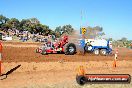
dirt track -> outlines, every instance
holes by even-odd
[[[114,57],[112,56],[97,56],[90,54],[86,54],[85,56],[77,54],[76,55],[72,55],[58,54],[53,54],[43,55],[35,53],[35,49],[41,44],[27,43],[13,43],[7,44],[9,43],[3,43],[3,62],[54,62],[62,60],[68,62],[79,62],[86,61],[84,62],[91,61],[106,61],[110,60],[109,61],[113,60]],[[119,55],[118,60],[132,60],[132,50],[123,48],[119,48]]]
[[[131,88],[132,84],[116,84],[110,85],[112,84],[100,84],[86,85],[82,87],[77,84],[75,80],[76,73],[76,68],[80,65],[84,65],[85,67],[86,73],[91,74],[117,74],[121,73],[128,74],[132,75],[132,50],[127,49],[123,48],[119,48],[119,57],[117,63],[117,68],[114,69],[112,66],[114,56],[98,56],[90,55],[88,54],[84,56],[82,55],[77,55],[79,54],[69,56],[62,54],[51,54],[44,56],[40,54],[35,54],[35,50],[39,44],[29,43],[3,43],[3,56],[2,63],[3,61],[2,68],[2,72],[4,73],[8,71],[12,68],[20,64],[21,64],[21,67],[11,74],[9,75],[7,79],[0,81],[0,88],[125,88]]]

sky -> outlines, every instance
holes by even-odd
[[[54,30],[57,26],[62,26],[67,24],[71,24],[76,30],[80,30],[80,26],[90,26],[94,27],[95,26],[99,26],[103,27],[103,30],[108,38],[111,37],[114,39],[120,39],[123,37],[125,37],[129,39],[130,40],[132,40],[132,0],[0,0],[0,14],[1,14],[9,18],[16,18],[20,20],[35,17],[43,24],[47,25],[52,29]]]

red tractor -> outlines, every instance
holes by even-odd
[[[51,42],[48,42],[44,44],[40,47],[36,49],[37,54],[38,53],[42,53],[40,54],[45,55],[51,53],[64,53],[66,55],[74,55],[76,52],[76,45],[73,43],[69,43],[68,40],[68,36],[63,36],[60,40],[59,42],[53,42],[55,43]]]

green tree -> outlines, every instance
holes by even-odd
[[[10,19],[5,17],[6,16],[0,15],[0,24],[3,24],[5,23]]]
[[[19,26],[20,24],[19,20],[15,18],[12,18],[6,22],[8,23],[6,24],[10,25],[11,30],[12,28],[19,29],[21,27]]]
[[[61,35],[66,33],[67,34],[71,34],[74,30],[74,28],[69,24],[70,25],[65,25],[61,27],[61,26],[56,27],[55,32],[56,34],[57,32],[57,36],[61,36]]]
[[[22,30],[27,29],[25,30],[30,30],[29,26],[30,24],[30,20],[26,19],[22,19],[20,23],[20,29]]]
[[[0,15],[0,27],[2,30],[7,31],[7,28],[10,27],[7,23],[7,21],[10,19],[5,17],[6,16]]]
[[[108,40],[113,41],[113,38],[109,38]]]
[[[69,25],[65,25],[62,27],[62,31],[65,33],[71,34],[73,31],[74,30],[70,24]]]
[[[22,29],[23,30],[27,30],[32,33],[37,33],[47,35],[45,34],[49,33],[49,27],[46,25],[44,25],[40,24],[39,20],[36,18],[32,18],[28,19],[24,19],[20,22],[20,26]]]
[[[128,39],[124,37],[122,38],[121,39],[122,42],[126,42],[127,40]]]
[[[29,19],[32,24],[40,24],[40,21],[36,18],[31,18]]]
[[[31,33],[38,33],[44,35],[52,34],[51,35],[53,34],[57,36],[60,36],[60,31],[62,31],[62,30],[67,33],[73,32],[72,31],[73,29],[71,25],[65,25],[65,26],[58,29],[57,27],[55,31],[52,31],[49,27],[49,26],[41,24],[39,20],[37,18],[23,19],[21,21],[17,20],[19,19],[13,18],[10,19],[2,15],[0,15],[0,28],[5,31],[8,31],[9,27],[11,29],[26,30],[30,32]]]
[[[55,32],[60,32],[62,29],[60,25],[59,27],[57,27],[55,28]]]

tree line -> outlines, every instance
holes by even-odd
[[[109,38],[110,42],[111,40],[113,44],[112,43],[113,47],[121,47],[132,48],[132,40],[128,40],[127,38],[123,37],[121,39],[115,40],[111,38]]]
[[[32,18],[19,20],[16,18],[8,18],[2,15],[0,15],[0,29],[3,31],[8,32],[8,28],[9,29],[13,30],[16,29],[20,31],[28,31],[32,34],[35,34],[39,33],[41,35],[47,36],[48,34],[55,35],[57,37],[59,37],[64,34],[68,34],[68,35],[72,34],[72,33],[75,29],[70,24],[56,27],[53,32],[52,28],[51,30],[48,25],[44,25],[40,23],[40,21],[36,18]],[[87,28],[86,26],[87,31],[86,35],[85,33],[86,38],[96,38],[96,37],[104,35],[103,28],[99,26],[92,27],[88,26]]]
[[[2,15],[0,15],[0,29],[5,32],[8,32],[8,29],[14,30],[16,29],[20,31],[28,31],[32,34],[36,34],[39,33],[41,35],[47,36],[48,34],[53,35],[51,34],[58,36],[56,37],[60,37],[63,33],[66,33],[71,34],[72,33],[74,29],[70,24],[62,26],[62,27],[60,26],[55,28],[55,31],[54,31],[51,29],[50,29],[48,25],[41,24],[39,20],[36,18],[22,19],[21,21],[16,18],[8,18]]]

